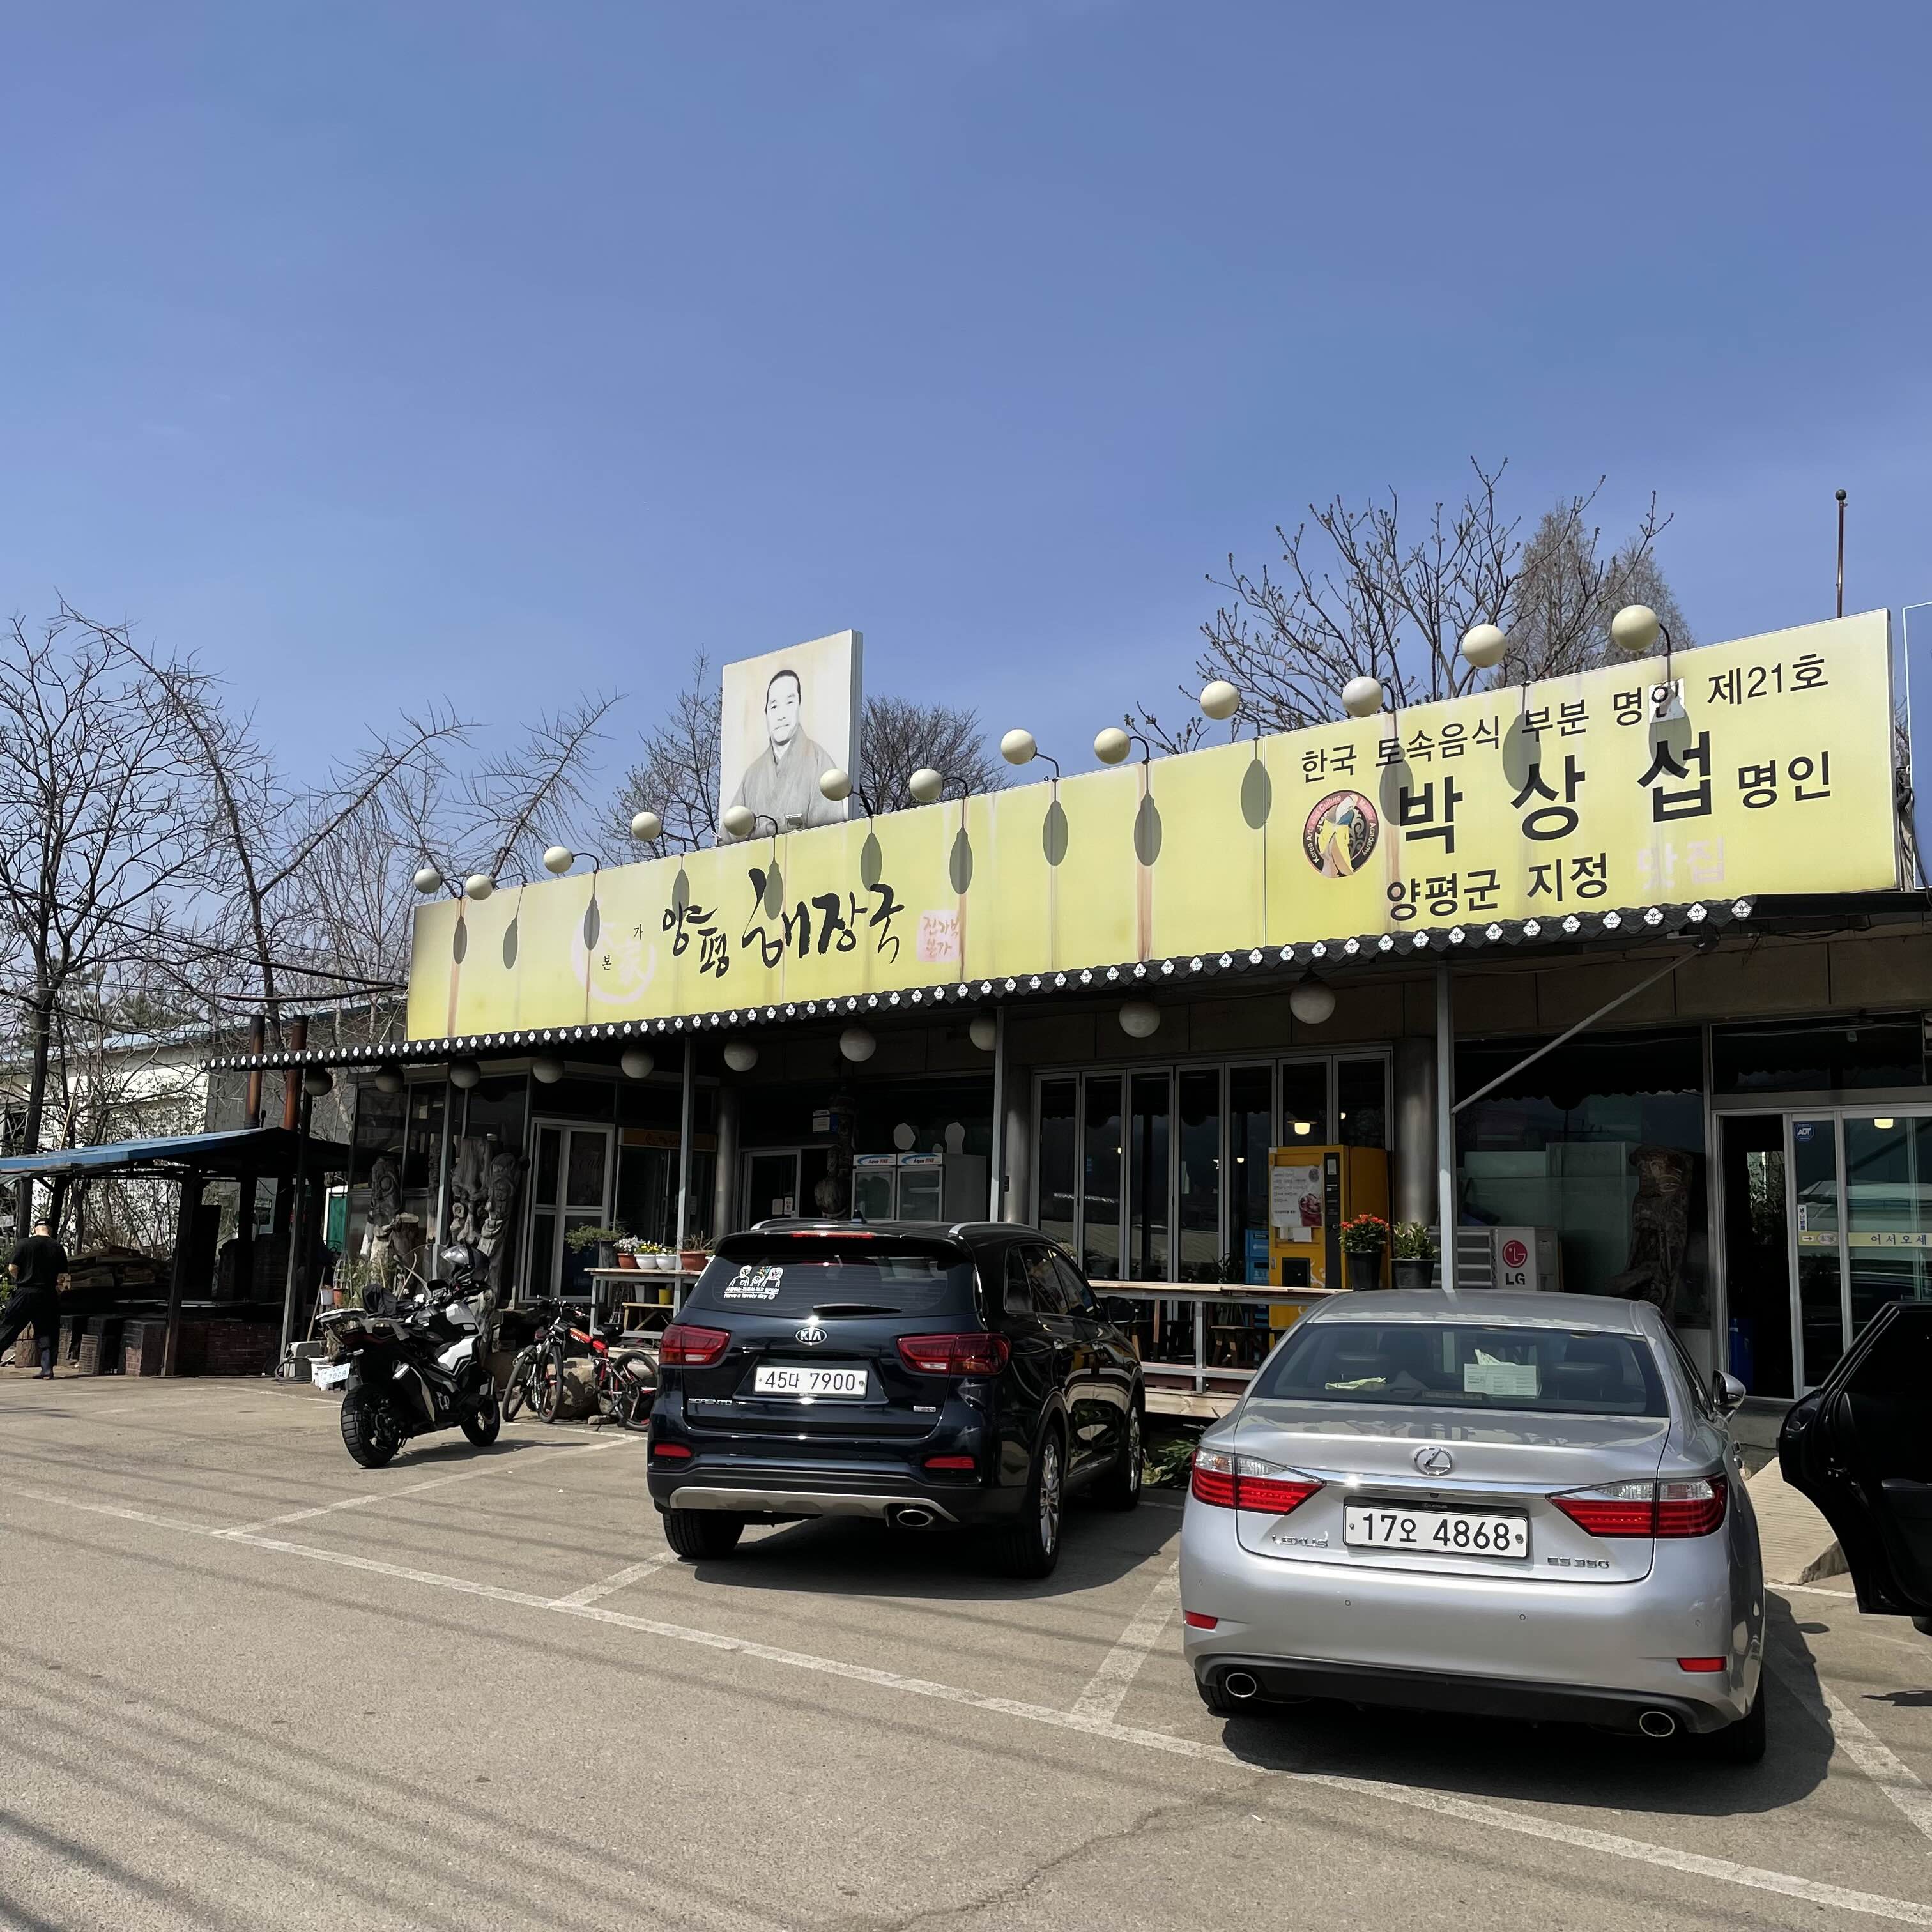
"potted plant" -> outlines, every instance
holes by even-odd
[[[1391,1246],[1394,1283],[1397,1289],[1426,1290],[1432,1286],[1434,1259],[1438,1250],[1425,1223],[1412,1221],[1395,1222],[1392,1231]]]
[[[1346,1287],[1353,1291],[1369,1291],[1380,1288],[1382,1282],[1382,1258],[1390,1232],[1387,1221],[1373,1214],[1360,1214],[1345,1222],[1341,1230],[1342,1244],[1346,1256]]]
[[[616,1242],[616,1262],[620,1269],[637,1270],[639,1267],[639,1252],[643,1244],[637,1238],[626,1237]]]
[[[568,1229],[564,1238],[566,1246],[578,1253],[594,1247],[598,1251],[596,1266],[600,1269],[616,1268],[616,1244],[624,1238],[622,1228],[579,1225]]]

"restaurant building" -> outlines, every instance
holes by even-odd
[[[1270,1184],[1350,1148],[1384,1154],[1389,1219],[1456,1228],[1446,1270],[1464,1292],[1502,1282],[1659,1298],[1700,1367],[1727,1367],[1772,1402],[1818,1382],[1876,1306],[1932,1291],[1932,1101],[1925,1039],[1932,986],[1926,902],[1901,824],[1888,619],[1882,611],[1422,706],[630,864],[438,896],[418,914],[405,1042],[224,1060],[353,1069],[358,1095],[346,1238],[352,1250],[398,1201],[433,1232],[492,1211],[520,1294],[580,1288],[572,1227],[612,1226],[676,1249],[776,1213],[1017,1218],[1066,1243],[1093,1277],[1142,1295],[1142,1352],[1178,1385],[1232,1393],[1310,1294],[1341,1288],[1334,1225],[1351,1203]],[[1312,1264],[1283,1259],[1284,1243],[1307,1236]]]

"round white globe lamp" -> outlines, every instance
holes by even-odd
[[[654,1058],[650,1052],[643,1048],[632,1047],[625,1050],[620,1059],[620,1069],[627,1078],[635,1080],[642,1080],[649,1077],[654,1068]]]
[[[1227,680],[1216,680],[1204,686],[1199,695],[1199,707],[1205,716],[1215,722],[1223,722],[1234,716],[1240,706],[1241,694],[1239,688]]]
[[[661,816],[652,811],[644,810],[634,814],[630,823],[630,830],[633,838],[640,842],[653,842],[663,834],[663,823]]]
[[[1294,1018],[1308,1025],[1322,1025],[1332,1017],[1336,1004],[1336,995],[1329,986],[1311,977],[1300,982],[1291,991],[1288,1004]]]
[[[1477,669],[1492,668],[1507,653],[1509,642],[1506,633],[1496,625],[1486,623],[1473,626],[1465,633],[1460,642],[1460,651],[1467,662]]]
[[[1634,604],[1621,608],[1612,618],[1610,629],[1612,642],[1618,650],[1634,656],[1648,653],[1654,647],[1662,626],[1655,612],[1648,606]]]
[[[1007,762],[1016,766],[1023,766],[1032,761],[1037,755],[1037,743],[1034,734],[1023,728],[1016,728],[1006,732],[1002,737],[1000,747],[1002,757]]]
[[[539,1084],[554,1085],[561,1082],[565,1076],[566,1070],[563,1060],[553,1055],[542,1055],[533,1060],[531,1069],[532,1077]]]
[[[722,1048],[724,1059],[728,1066],[738,1072],[748,1072],[756,1066],[759,1057],[758,1047],[750,1041],[736,1038],[726,1040]]]
[[[993,1015],[982,1014],[974,1017],[970,1023],[968,1031],[972,1044],[981,1052],[993,1052],[998,1042],[998,1024]]]
[[[1124,1032],[1131,1037],[1142,1039],[1150,1037],[1159,1029],[1161,1017],[1160,1009],[1150,1001],[1136,1000],[1125,1002],[1119,1010],[1119,1023]]]
[[[1120,727],[1108,727],[1099,732],[1094,740],[1094,754],[1102,764],[1110,766],[1118,765],[1127,758],[1132,748],[1132,740],[1129,734]]]
[[[451,1084],[460,1090],[466,1091],[475,1088],[482,1079],[481,1069],[473,1060],[464,1059],[451,1063],[448,1076]]]
[[[1342,693],[1342,707],[1348,716],[1360,718],[1373,716],[1382,709],[1385,692],[1382,682],[1373,676],[1364,675],[1352,679],[1346,685]]]
[[[937,802],[943,793],[945,781],[943,774],[935,769],[928,766],[918,769],[910,775],[908,782],[909,792],[916,802],[926,806]]]
[[[843,769],[834,766],[821,773],[818,781],[818,786],[822,796],[830,802],[842,802],[849,798],[853,790],[853,782],[849,773]]]
[[[443,883],[442,874],[434,865],[425,863],[414,873],[412,881],[414,889],[419,894],[426,896],[439,891]]]
[[[464,882],[464,895],[472,900],[480,902],[490,897],[494,889],[494,880],[489,874],[479,872],[469,875]]]
[[[840,1036],[838,1044],[841,1053],[844,1058],[856,1064],[869,1060],[876,1051],[877,1042],[875,1036],[865,1028],[854,1026],[846,1029]]]

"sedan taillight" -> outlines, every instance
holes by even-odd
[[[1010,1356],[1010,1346],[1004,1336],[988,1332],[974,1332],[902,1336],[898,1339],[897,1348],[905,1364],[917,1373],[971,1376],[995,1376],[1004,1369]]]
[[[659,1357],[661,1364],[681,1366],[710,1366],[721,1360],[731,1339],[729,1331],[676,1322],[665,1329],[661,1340]]]
[[[1686,1538],[1710,1534],[1723,1525],[1727,1504],[1727,1482],[1722,1474],[1707,1478],[1615,1484],[1551,1496],[1551,1502],[1591,1535],[1605,1538]]]
[[[1210,1505],[1282,1516],[1291,1512],[1322,1488],[1321,1482],[1262,1459],[1204,1449],[1195,1452],[1190,1484],[1192,1496]]]

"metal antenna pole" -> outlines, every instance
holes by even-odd
[[[1842,487],[1835,491],[1838,513],[1838,535],[1835,615],[1841,618],[1844,614],[1844,568],[1846,508],[1847,492]]]

